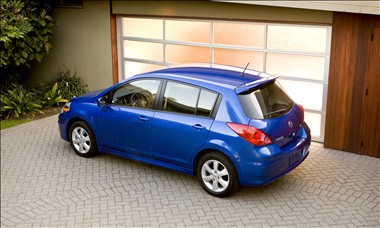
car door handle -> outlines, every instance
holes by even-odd
[[[138,118],[139,120],[144,122],[149,120],[147,117],[143,116],[139,116]]]
[[[205,127],[199,124],[196,124],[192,126],[194,129],[199,130],[205,129]]]

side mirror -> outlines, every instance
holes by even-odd
[[[102,108],[106,106],[106,101],[104,97],[102,97],[98,99],[97,104],[98,106]]]

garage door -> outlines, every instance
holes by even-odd
[[[245,67],[249,61],[249,68],[260,71],[280,76],[280,83],[295,101],[303,105],[305,109],[305,120],[310,126],[313,140],[323,142],[325,118],[331,31],[331,26],[319,26],[288,24],[260,23],[213,20],[191,20],[155,18],[140,18],[118,17],[118,40],[120,81],[139,73],[168,67],[174,64],[195,63],[223,64],[241,67]]]

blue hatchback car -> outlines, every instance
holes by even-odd
[[[196,175],[201,185],[209,194],[220,197],[228,196],[236,190],[239,185],[263,185],[273,181],[284,175],[299,165],[307,156],[311,140],[310,131],[304,120],[304,111],[301,105],[297,105],[281,88],[275,77],[258,72],[238,68],[220,67],[194,67],[175,67],[137,75],[101,91],[96,91],[73,99],[64,106],[58,120],[61,138],[70,142],[73,149],[79,156],[86,157],[94,156],[100,151],[182,172],[191,175]]]

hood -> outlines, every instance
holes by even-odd
[[[103,88],[102,90],[98,90],[90,92],[80,96],[76,97],[72,99],[71,100],[71,101],[75,102],[82,101],[80,102],[85,101],[91,100],[98,96],[102,91],[103,93]]]

